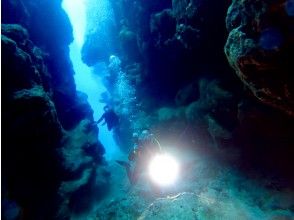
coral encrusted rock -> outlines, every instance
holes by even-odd
[[[8,200],[21,210],[15,215],[21,215],[21,219],[67,219],[73,213],[80,213],[91,209],[95,201],[103,196],[106,192],[109,174],[103,164],[104,149],[98,139],[98,128],[93,122],[93,112],[87,101],[87,97],[84,93],[74,91],[75,95],[69,99],[66,87],[59,90],[53,86],[54,76],[48,68],[48,62],[46,53],[34,44],[27,29],[18,24],[2,24],[1,28],[2,32],[1,41],[3,55],[2,60],[2,123],[3,128],[2,145],[2,164],[4,169],[2,170],[3,200]],[[68,102],[59,114],[56,105],[57,100],[61,104]],[[72,129],[66,129],[65,125],[71,125]],[[7,214],[9,207],[4,209]],[[74,88],[74,83],[68,86]]]
[[[39,49],[35,47],[29,39],[26,29],[19,25],[2,25],[2,34],[1,38],[2,46],[2,53],[5,54],[2,59],[2,80],[3,84],[2,93],[2,97],[3,137],[2,148],[3,158],[2,162],[3,168],[3,183],[5,186],[4,193],[9,195],[9,198],[15,200],[24,212],[23,219],[42,219],[43,216],[52,217],[56,208],[54,202],[57,190],[61,180],[60,173],[61,167],[59,163],[53,162],[59,160],[59,156],[56,151],[59,146],[63,134],[63,130],[58,118],[54,104],[51,98],[51,90],[46,87],[44,82],[48,76],[47,68],[45,66]]]
[[[227,28],[230,32],[225,46],[225,53],[230,64],[235,70],[237,75],[258,99],[265,103],[283,111],[289,115],[294,116],[294,83],[292,75],[294,71],[292,60],[294,56],[294,36],[293,27],[294,23],[293,16],[287,9],[288,1],[284,0],[280,1],[250,0],[234,0],[228,10],[226,21]]]

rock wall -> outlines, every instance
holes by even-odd
[[[91,118],[91,110],[83,107],[76,92],[73,76],[74,72],[72,66],[69,56],[69,49],[68,45],[73,41],[72,28],[70,22],[66,14],[61,7],[61,2],[56,0],[52,1],[47,0],[37,2],[32,0],[30,1],[24,1],[20,0],[14,1],[7,0],[3,2],[3,8],[6,13],[3,13],[2,18],[2,23],[15,23],[20,24],[27,29],[30,35],[30,40],[34,42],[35,45],[43,49],[43,51],[49,56],[44,56],[49,71],[52,76],[48,82],[53,89],[53,98],[61,123],[65,129],[71,128],[79,122],[83,118],[87,116]],[[20,16],[15,16],[16,13]]]
[[[63,134],[63,129],[58,119],[55,107],[50,96],[50,91],[46,91],[43,82],[48,74],[46,67],[43,62],[41,50],[37,48],[29,41],[27,31],[18,25],[2,25],[2,53],[6,55],[2,59],[2,80],[4,86],[2,96],[3,109],[2,113],[3,119],[3,143],[2,147],[3,157],[3,176],[5,189],[4,191],[8,198],[15,199],[23,209],[25,218],[31,218],[36,219],[43,215],[52,216],[52,211],[55,207],[53,202],[55,198],[61,178],[59,174],[61,170],[60,164],[56,161],[60,159],[55,151],[60,145],[60,141]],[[48,207],[46,211],[43,208]]]
[[[104,62],[108,62],[109,56],[117,53],[117,35],[115,34],[117,31],[117,27],[110,1],[106,0],[102,0],[98,2],[94,0],[88,0],[87,3],[86,12],[87,16],[86,21],[86,27],[85,40],[81,52],[83,62],[89,66],[94,66],[96,63],[106,61]]]
[[[109,60],[110,68],[109,75],[105,77],[106,86],[112,96],[112,102],[123,122],[120,131],[117,135],[120,139],[124,139],[121,144],[126,149],[130,148],[130,141],[132,132],[150,125],[152,116],[147,120],[142,119],[155,113],[157,109],[165,105],[172,106],[176,105],[180,106],[187,105],[198,99],[198,87],[191,90],[184,90],[192,84],[197,84],[200,79],[206,76],[210,79],[216,78],[230,85],[230,89],[234,92],[240,84],[228,64],[223,51],[225,40],[226,32],[224,19],[228,3],[216,1],[163,1],[157,2],[135,1],[129,1],[110,1],[113,7],[117,30],[112,33],[117,40],[118,49],[115,54],[121,59],[121,71],[114,72],[110,69],[113,61]],[[121,114],[120,103],[124,103],[126,99],[121,99],[116,95],[118,87],[122,88],[126,84],[131,87],[131,91],[135,91],[134,97],[135,101],[128,106],[129,110],[136,109],[128,115]],[[119,72],[124,72],[124,80],[119,76]]]
[[[107,190],[107,183],[109,176],[103,156],[105,150],[98,139],[98,129],[93,123],[93,112],[87,101],[86,95],[76,91],[73,75],[74,74],[69,56],[69,50],[68,46],[72,40],[72,29],[67,16],[61,8],[61,1],[7,1],[2,2],[3,9],[1,30],[2,58],[2,105],[3,126],[2,163],[3,169],[2,178],[3,193],[2,200],[7,206],[3,207],[3,219],[9,218],[12,211],[18,218],[27,219],[69,219],[72,214],[81,214],[90,209],[96,200],[102,197]],[[16,204],[17,209],[12,209],[12,204]]]
[[[293,120],[290,116],[293,109],[292,88],[293,81],[290,76],[292,69],[290,62],[292,55],[292,33],[291,29],[293,22],[290,1],[276,1],[269,3],[262,1],[233,1],[230,7],[230,2],[218,1],[200,1],[173,0],[156,2],[136,1],[112,1],[119,29],[118,36],[121,51],[119,55],[122,61],[122,68],[128,81],[136,92],[136,106],[138,114],[127,117],[131,123],[121,124],[122,130],[132,130],[136,132],[148,127],[162,140],[179,136],[181,141],[186,141],[185,145],[196,147],[199,145],[218,148],[220,155],[227,156],[236,151],[241,155],[235,163],[246,169],[259,169],[268,174],[272,171],[292,178],[289,169],[292,165],[289,155],[291,155]],[[227,37],[226,25],[230,33]],[[260,103],[254,96],[260,97]],[[271,106],[281,110],[280,112]]]
[[[202,75],[212,74],[213,75],[222,73],[225,77],[230,70],[225,59],[223,52],[223,45],[225,41],[225,24],[223,20],[228,4],[220,1],[181,1],[164,1],[148,3],[145,1],[113,1],[113,5],[119,26],[118,39],[119,39],[123,62],[128,70],[128,66],[138,62],[141,66],[141,78],[143,83],[137,85],[140,89],[145,88],[147,92],[153,96],[160,96],[161,100],[171,104],[178,90],[187,85],[190,81],[198,78]],[[164,85],[164,94],[161,90]]]
[[[101,24],[89,29],[82,53],[85,63],[91,66],[100,60],[108,62],[108,58],[111,53],[118,56],[122,61],[123,70],[137,88],[154,96],[160,96],[161,100],[172,104],[178,90],[187,85],[191,80],[195,80],[203,75],[214,75],[221,74],[230,80],[235,79],[229,74],[231,70],[228,65],[223,52],[223,46],[225,42],[226,32],[224,19],[228,3],[221,2],[212,0],[208,1],[164,1],[157,2],[135,1],[128,1],[110,1],[114,12],[115,20],[112,24],[113,28],[107,37],[101,37]],[[101,47],[101,43],[108,45],[107,40],[111,40],[113,48],[109,51],[108,46]],[[164,84],[165,93],[160,91]],[[214,8],[209,6],[214,4]]]
[[[234,0],[228,10],[226,21],[228,31],[230,32],[225,46],[225,52],[231,66],[235,69],[236,73],[241,80],[260,101],[281,110],[291,116],[294,116],[293,79],[291,75],[293,72],[293,66],[290,61],[293,56],[293,49],[294,45],[293,36],[293,27],[294,23],[290,8],[291,1],[242,1]]]

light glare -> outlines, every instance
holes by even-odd
[[[179,171],[179,166],[177,162],[172,156],[165,154],[159,154],[161,155],[156,155],[151,162],[149,166],[149,174],[152,180],[156,183],[163,186],[170,185],[176,181]]]

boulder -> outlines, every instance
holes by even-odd
[[[241,80],[260,101],[273,107],[279,109],[289,115],[294,117],[294,101],[293,96],[294,92],[293,88],[294,84],[292,74],[294,70],[291,62],[293,55],[294,40],[293,29],[293,17],[286,12],[288,1],[275,1],[271,2],[260,0],[261,1],[244,0],[246,1],[234,0],[228,10],[226,23],[229,34],[225,47],[225,53],[230,64],[234,69]]]
[[[183,193],[176,196],[159,199],[155,200],[143,213],[139,218],[139,220],[147,220],[151,219],[155,220],[159,219],[163,220],[172,219],[198,219],[197,212],[198,207],[199,203],[195,194],[191,193]]]

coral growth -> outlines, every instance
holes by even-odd
[[[67,17],[62,9],[59,1],[44,1],[40,2],[30,1],[6,1],[4,6],[10,13],[4,13],[2,19],[4,23],[12,22],[17,24],[1,24],[1,33],[2,57],[2,101],[3,130],[2,159],[3,173],[3,200],[11,201],[20,210],[17,215],[24,219],[55,219],[58,212],[62,214],[58,218],[63,219],[69,217],[76,208],[77,197],[86,199],[90,194],[100,199],[103,194],[109,175],[106,168],[102,168],[104,149],[98,139],[98,130],[93,124],[93,113],[85,95],[76,91],[73,76],[73,72],[69,57],[68,44],[72,41],[71,28]],[[91,208],[94,202],[92,200],[79,207],[78,211],[82,212]],[[68,182],[72,185],[71,191],[64,187]],[[6,206],[4,212],[9,213],[10,206]],[[85,179],[85,176],[88,171],[91,175]],[[17,12],[22,12],[16,17]]]
[[[258,99],[263,102],[283,111],[292,116],[294,115],[293,86],[293,82],[291,74],[293,73],[293,65],[289,62],[293,56],[293,18],[287,14],[285,8],[288,1],[278,1],[274,2],[260,1],[240,1],[236,0],[229,6],[226,22],[228,31],[230,32],[225,47],[226,55],[230,64],[235,70],[237,75]]]

